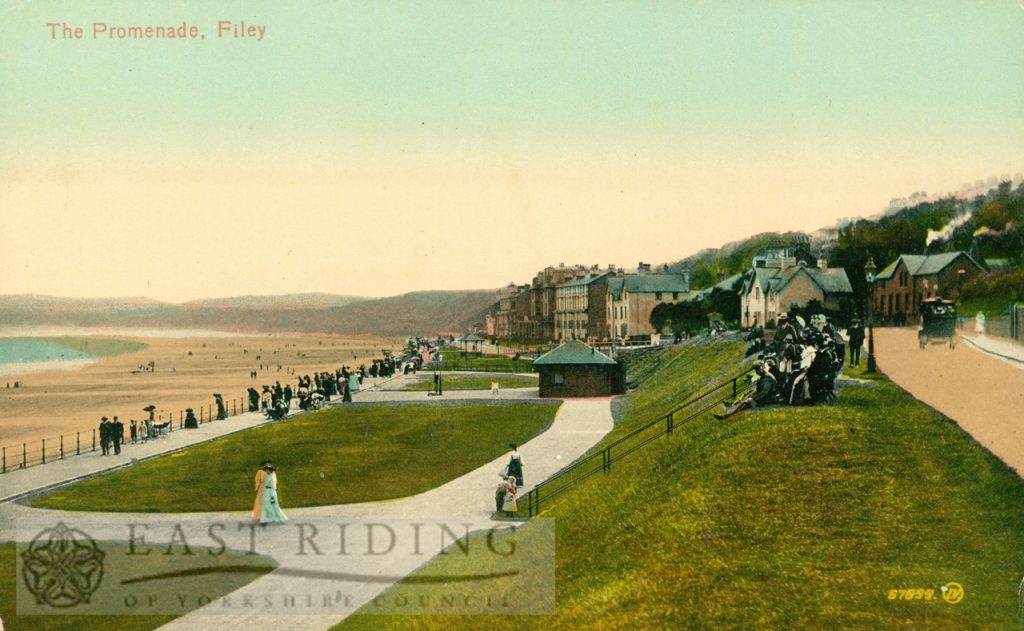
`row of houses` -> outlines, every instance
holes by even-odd
[[[581,340],[596,342],[656,334],[649,321],[652,310],[658,303],[688,300],[691,296],[689,271],[670,272],[667,266],[654,271],[650,264],[641,262],[635,270],[625,270],[612,265],[603,268],[597,265],[552,266],[540,271],[530,285],[510,286],[508,295],[497,302],[486,318],[486,333],[491,336],[534,341],[554,341]]]
[[[486,318],[487,336],[534,341],[580,340],[592,343],[656,334],[649,319],[657,304],[704,299],[716,288],[730,291],[740,288],[740,326],[749,327],[775,324],[780,316],[794,306],[816,301],[831,311],[850,307],[855,294],[845,269],[828,267],[823,260],[812,257],[805,246],[776,245],[752,257],[750,269],[699,292],[691,291],[689,271],[670,272],[667,265],[655,270],[642,261],[634,271],[613,266],[552,266],[540,271],[529,285],[509,285],[508,294],[496,303]],[[958,299],[961,287],[986,269],[966,251],[928,255],[902,255],[888,265],[875,277],[872,310],[876,315],[895,319],[917,316],[922,299],[937,296]]]
[[[818,300],[826,309],[841,310],[844,298],[853,298],[853,290],[845,270],[802,259],[789,248],[779,247],[754,257],[751,269],[745,274],[741,296],[741,324],[746,327],[776,323],[779,315],[795,305],[805,305],[811,300]],[[956,251],[927,255],[903,254],[887,265],[874,277],[870,287],[871,313],[884,319],[900,322],[914,319],[919,314],[921,302],[926,298],[939,297],[957,300],[965,284],[986,272],[985,266],[967,252]]]

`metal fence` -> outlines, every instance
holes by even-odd
[[[88,453],[93,453],[101,449],[98,430],[94,428],[90,431],[81,431],[0,447],[0,474]],[[135,444],[142,444],[151,440],[156,440],[176,430],[184,429],[185,409],[174,412],[156,412],[154,419],[154,426],[167,425],[153,437],[143,437],[145,418],[139,425],[139,435]],[[227,418],[248,412],[247,397],[224,401]],[[216,420],[217,409],[215,404],[192,408],[200,425]],[[129,424],[125,424],[125,433],[126,441],[122,443],[122,449],[130,449],[132,445]]]
[[[748,394],[752,389],[747,378],[750,373],[749,369],[739,374],[687,399],[669,412],[653,420],[584,457],[552,477],[537,485],[520,500],[519,512],[521,516],[533,517],[539,514],[542,505],[583,481],[597,474],[608,473],[612,470],[613,464],[664,436],[669,436],[678,428],[710,411],[722,403]]]

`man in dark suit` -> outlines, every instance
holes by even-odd
[[[109,450],[110,430],[110,424],[107,417],[103,416],[99,426],[99,435],[102,455],[108,455]]]
[[[859,365],[860,355],[861,349],[864,343],[865,336],[863,327],[859,319],[854,318],[848,330],[850,363],[850,366]]]
[[[113,445],[115,455],[120,454],[121,449],[121,445],[123,441],[124,428],[123,424],[119,421],[117,416],[114,416],[110,427],[111,441]]]

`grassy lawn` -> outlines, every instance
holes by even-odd
[[[16,595],[20,578],[15,572],[16,548],[14,543],[0,544],[0,567],[5,568],[0,574],[0,615],[5,629],[12,631],[27,629],[42,631],[71,631],[85,629],[92,631],[146,631],[157,628],[198,607],[198,601],[194,598],[187,599],[177,615],[60,615],[16,616]],[[117,600],[134,591],[117,586],[113,576],[137,576],[211,565],[208,554],[198,554],[192,556],[155,554],[128,559],[125,554],[127,549],[124,543],[98,542],[105,554],[104,563],[106,575],[92,601],[99,606],[112,606],[110,598]],[[273,569],[276,564],[267,558],[228,552],[216,559],[215,565],[252,566],[253,572],[223,573],[202,577],[173,578],[159,582],[162,594],[201,594],[215,599],[241,587]],[[114,563],[121,572],[111,572]],[[101,599],[106,595],[109,601],[104,604]]]
[[[142,349],[146,348],[146,344],[130,340],[86,337],[50,337],[46,338],[37,338],[97,357],[106,357],[135,352]]]
[[[491,372],[515,372],[528,373],[532,372],[532,360],[526,359],[514,360],[510,357],[490,355],[476,356],[471,352],[464,358],[462,350],[443,349],[441,353],[443,360],[440,366],[442,371],[468,371]]]
[[[704,416],[614,467],[611,474],[589,479],[550,503],[542,515],[556,520],[558,543],[556,559],[557,613],[551,616],[517,617],[354,616],[339,628],[451,629],[702,628],[1017,629],[1017,588],[1024,570],[1024,486],[1014,473],[942,416],[920,404],[880,375],[863,384],[843,386],[838,405],[747,411],[722,422]],[[671,350],[637,390],[628,395],[622,429],[646,419],[680,390],[676,380],[700,381],[706,373],[692,355],[700,349]],[[957,605],[943,602],[941,587],[950,581],[962,584],[965,596]],[[932,599],[890,599],[891,589],[932,590]],[[440,557],[421,569],[425,573],[453,560]],[[404,582],[392,590],[410,589]]]
[[[523,376],[507,375],[500,376],[445,376],[442,381],[442,390],[489,390],[494,382],[498,383],[500,388],[536,388],[539,383],[538,379]],[[403,390],[412,391],[434,391],[434,382],[432,378],[408,386]]]
[[[502,455],[510,442],[524,443],[550,425],[559,404],[555,402],[504,403],[492,402],[468,405],[382,405],[330,408],[282,422],[237,433],[58,490],[35,500],[32,506],[73,510],[151,512],[186,512],[250,510],[253,496],[252,480],[259,465],[268,458],[274,462],[280,479],[280,496],[283,508],[375,501],[408,496],[432,489]]]

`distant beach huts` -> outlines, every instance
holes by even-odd
[[[578,340],[574,340],[565,343],[536,359],[533,363],[534,368],[539,374],[539,397],[551,397],[555,398],[572,397],[609,396],[615,394],[624,394],[626,389],[626,375],[625,366]]]

